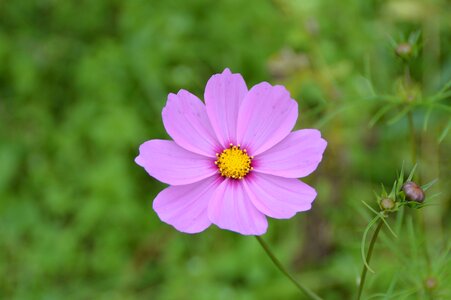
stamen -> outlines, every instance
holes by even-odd
[[[215,163],[218,167],[221,176],[229,178],[241,180],[252,170],[251,163],[253,156],[249,156],[246,149],[240,149],[241,145],[235,145],[231,143],[230,148],[224,149],[221,153],[216,155],[218,157]]]

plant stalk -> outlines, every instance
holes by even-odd
[[[414,126],[413,115],[411,111],[409,111],[408,114],[408,116],[409,130],[411,134],[411,151],[412,163],[414,166],[417,161],[416,139],[415,127]]]
[[[277,258],[273,253],[266,242],[259,236],[255,236],[261,246],[277,268],[301,291],[304,295],[308,297],[308,299],[318,300],[322,300],[323,299],[314,293],[314,292],[307,288],[301,285],[286,269]]]
[[[383,220],[381,218],[374,232],[369,246],[368,251],[366,258],[367,265],[368,263],[369,265],[372,255],[372,254],[378,235],[383,224]],[[368,269],[367,268],[364,263],[361,275],[358,293],[357,298],[357,300],[361,299],[361,294],[362,296],[363,289],[365,282]]]

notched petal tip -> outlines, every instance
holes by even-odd
[[[304,128],[306,129],[301,129],[298,131],[308,132],[309,136],[309,139],[317,139],[319,142],[320,143],[318,152],[321,152],[322,155],[323,153],[327,147],[328,143],[328,141],[322,135],[320,130],[313,128]]]
[[[272,86],[272,87],[276,90],[280,92],[282,92],[290,94],[290,93],[286,87],[282,85],[277,84]],[[271,85],[270,83],[269,85]]]
[[[189,91],[182,89],[181,89],[176,93],[174,93],[172,92],[168,94],[166,104],[163,109],[163,114],[165,110],[166,110],[171,106],[177,104],[177,102],[181,102],[181,99],[178,97],[184,97],[182,96],[188,97],[195,96],[190,93]]]
[[[257,87],[264,88],[270,88],[274,87],[269,83],[270,82],[264,81],[262,82],[261,82],[253,86],[252,88],[259,88]]]
[[[328,145],[328,142],[323,138],[321,138],[321,140],[323,144],[323,152],[322,150],[323,154]]]
[[[322,160],[323,159],[325,150],[327,149],[328,143],[324,138],[320,136],[318,139],[319,140],[318,153],[321,157],[318,163],[319,164]]]
[[[184,89],[180,89],[177,93],[176,95],[179,96],[188,96],[190,97],[191,95],[195,96],[188,91]]]
[[[222,73],[223,74],[231,75],[233,73],[231,71],[228,67],[224,69]]]
[[[138,154],[135,158],[134,160],[136,164],[142,167],[145,167],[145,161],[144,154],[146,146],[153,140],[149,140],[142,143],[139,147]]]
[[[143,163],[142,159],[140,155],[139,155],[135,157],[134,162],[138,165],[142,167],[143,167]]]
[[[173,93],[169,93],[167,97],[167,100],[165,105],[163,109],[163,111],[169,106],[176,102],[177,100],[177,96],[178,94]]]

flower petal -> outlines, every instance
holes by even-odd
[[[212,197],[221,180],[219,176],[213,176],[198,182],[189,185],[175,186],[171,186],[165,189],[158,194],[153,203],[153,208],[156,212],[162,221],[171,225],[179,231],[187,233],[198,233],[210,226],[211,222],[208,217],[208,204]]]
[[[209,204],[208,213],[210,220],[220,228],[237,232],[246,235],[260,235],[266,232],[268,224],[265,216],[255,208],[248,196],[241,181],[225,179],[218,188],[215,195]]]
[[[163,182],[172,185],[182,185],[196,182],[211,176],[217,173],[217,167],[214,165],[214,161],[210,158],[190,152],[179,146],[174,141],[158,140],[151,140],[144,143],[140,146],[138,158],[136,157],[135,162],[146,170],[150,175]]]
[[[240,74],[232,74],[229,69],[225,69],[222,74],[216,74],[211,77],[207,83],[204,96],[208,117],[219,141],[224,148],[228,146],[231,143],[236,143],[236,130],[239,108],[242,100],[245,96],[247,92],[247,87],[245,82]]]
[[[252,202],[257,209],[264,214],[270,217],[280,219],[285,219],[293,217],[297,212],[309,210],[311,208],[311,204],[317,195],[315,189],[297,179],[291,178],[286,178],[263,174],[254,174],[245,180],[244,181],[245,188]]]
[[[297,102],[291,99],[288,91],[282,86],[272,86],[265,82],[263,82],[254,86],[248,93],[244,99],[240,108],[238,119],[237,132],[237,142],[247,149],[254,156],[270,148],[286,137],[295,125],[298,115],[298,109]]]
[[[272,148],[257,156],[253,161],[254,171],[269,174],[290,178],[295,178],[304,177],[313,172],[321,161],[323,153],[328,143],[321,138],[321,134],[318,130],[312,129],[303,129],[291,133],[283,140]]]
[[[212,128],[206,112],[205,106],[199,98],[185,90],[181,90],[176,94],[169,94],[167,103],[162,113],[163,120],[165,128],[168,133],[178,145],[192,152],[208,156],[214,157],[219,145],[214,132]]]

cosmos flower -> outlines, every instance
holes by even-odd
[[[199,98],[185,90],[181,90],[176,94],[169,94],[167,103],[162,112],[164,127],[174,141],[156,139],[145,142],[140,147],[136,163],[141,166],[153,177],[169,186],[158,194],[153,203],[153,207],[161,220],[186,233],[199,233],[214,224],[223,229],[234,231],[246,235],[260,235],[265,233],[268,226],[267,217],[282,219],[292,218],[297,212],[309,210],[317,194],[313,188],[297,179],[309,175],[318,167],[327,144],[317,129],[304,129],[291,132],[298,118],[298,105],[283,86],[273,86],[265,82],[257,84],[249,90],[240,74],[233,74],[226,68],[223,73],[212,75],[206,86],[204,95],[205,105]]]

